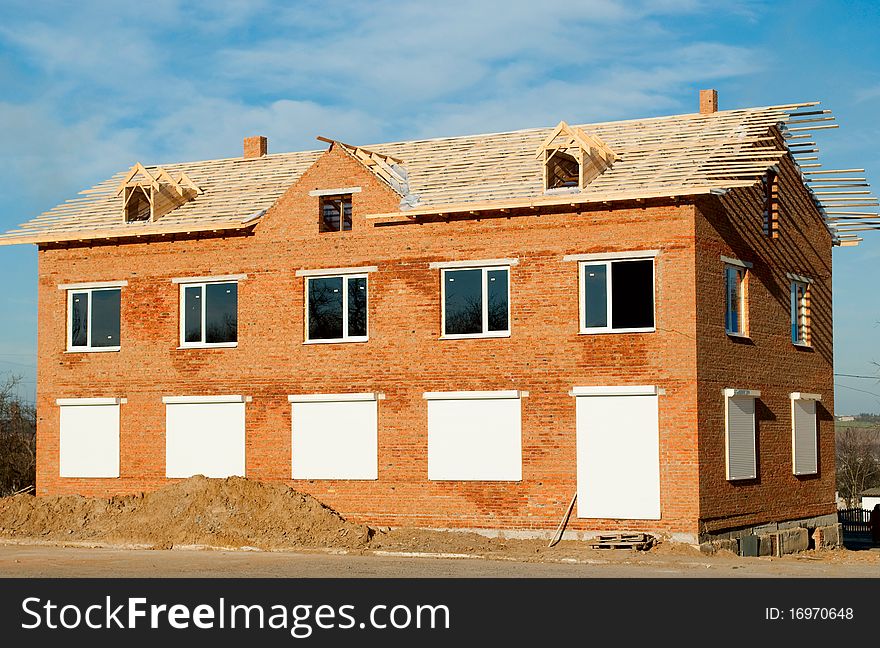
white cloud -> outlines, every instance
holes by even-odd
[[[696,101],[692,84],[749,73],[759,58],[749,50],[714,42],[687,42],[669,17],[718,10],[695,0],[626,3],[609,0],[589,0],[556,12],[531,1],[419,3],[275,3],[219,0],[210,4],[157,0],[146,13],[143,6],[112,2],[87,3],[73,11],[65,5],[39,5],[0,26],[0,44],[28,66],[15,80],[28,86],[21,99],[0,104],[0,137],[12,144],[0,158],[12,172],[0,186],[13,187],[42,208],[136,161],[161,162],[239,155],[242,136],[268,134],[272,151],[315,148],[318,133],[358,142],[530,127],[565,120],[590,121],[690,109]]]

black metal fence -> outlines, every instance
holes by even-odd
[[[838,521],[841,523],[844,533],[871,533],[871,511],[860,508],[852,508],[848,509],[838,509]]]

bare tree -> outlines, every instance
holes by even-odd
[[[4,496],[35,484],[36,448],[36,414],[35,407],[21,398],[18,393],[18,388],[21,382],[21,376],[7,375],[0,385],[0,496]]]
[[[860,498],[860,493],[880,481],[880,430],[873,428],[845,428],[837,432],[836,437],[837,487],[840,496],[844,498],[848,508],[855,508]]]

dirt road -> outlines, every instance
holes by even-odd
[[[668,554],[638,553],[626,551],[612,551],[599,558],[582,559],[577,562],[537,562],[491,558],[447,558],[375,553],[277,552],[190,550],[155,550],[65,547],[15,544],[0,544],[0,577],[387,577],[724,577],[880,577],[880,562],[856,552],[842,552],[833,559],[788,556],[780,559]]]

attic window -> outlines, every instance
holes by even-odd
[[[151,217],[151,204],[149,196],[146,189],[139,187],[127,187],[125,193],[125,222],[148,221]]]
[[[553,189],[579,186],[580,170],[580,164],[576,158],[566,153],[559,151],[548,152],[548,158],[546,164],[546,189]]]
[[[349,194],[334,196],[321,196],[320,201],[320,232],[327,232],[350,231],[352,228],[352,195]]]

